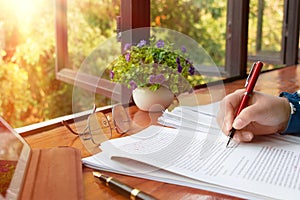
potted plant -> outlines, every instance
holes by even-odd
[[[136,45],[126,44],[124,48],[124,53],[115,59],[110,65],[110,79],[114,82],[125,84],[133,91],[133,99],[138,107],[143,110],[150,111],[152,104],[159,104],[164,108],[168,107],[172,102],[175,95],[191,90],[190,77],[194,75],[195,71],[193,64],[189,59],[185,47],[183,46],[179,49],[173,49],[174,44],[161,40],[157,40],[153,37],[151,37],[148,42],[142,40]],[[162,110],[158,108],[153,111]]]

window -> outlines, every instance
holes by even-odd
[[[212,58],[217,66],[224,67],[225,65],[226,25],[227,5],[226,1],[178,1],[170,0],[166,1],[154,0],[151,3],[151,27],[159,27],[166,28],[177,31],[186,35],[199,43],[208,53]]]
[[[105,59],[110,59],[99,45],[111,38],[120,40],[108,49],[119,54],[126,42],[141,40],[135,35],[120,36],[120,32],[134,28],[151,26],[164,27],[182,32],[199,42],[211,55],[220,70],[224,79],[233,79],[244,77],[247,73],[247,63],[259,59],[267,63],[272,67],[296,64],[300,57],[298,52],[299,46],[299,0],[229,0],[225,1],[219,0],[196,1],[190,0],[90,0],[25,0],[21,2],[16,0],[6,1],[0,0],[0,75],[2,87],[8,89],[1,91],[0,114],[5,113],[5,119],[10,122],[15,122],[14,127],[46,120],[75,112],[72,108],[72,99],[73,85],[80,86],[74,88],[82,93],[83,99],[96,91],[99,95],[93,94],[100,106],[109,105],[112,100],[122,100],[119,90],[123,90],[108,80],[108,74],[103,72],[100,76],[97,72],[85,70],[82,65],[88,55],[96,48]],[[82,110],[91,109],[82,105],[78,105]],[[6,84],[10,80],[15,80],[13,85]],[[149,37],[149,32],[143,33]],[[103,59],[98,62],[108,62]],[[53,26],[55,21],[56,31]]]
[[[254,0],[250,0],[249,25],[248,50],[248,57],[251,62],[258,59],[263,61],[277,63],[283,63],[282,56],[283,49],[282,46],[284,35],[283,37],[284,15],[284,1],[274,1]]]
[[[113,89],[114,85],[105,79],[98,80],[97,75],[91,72],[87,73],[86,71],[81,73],[85,69],[79,69],[85,59],[98,45],[102,43],[108,38],[112,37],[115,24],[116,14],[119,10],[119,2],[110,0],[98,1],[94,0],[90,1],[86,0],[82,1],[78,1],[56,0],[56,53],[57,51],[56,68],[57,78],[68,83],[75,84],[82,87],[87,90],[93,91],[96,89],[98,94],[99,93],[111,98],[111,92]],[[96,84],[98,88],[94,88]]]
[[[56,34],[57,56],[56,69],[57,79],[76,85],[75,92],[79,94],[86,93],[85,95],[91,97],[96,93],[99,100],[98,106],[103,106],[111,104],[111,99],[120,102],[124,97],[127,101],[130,91],[125,87],[120,88],[109,80],[109,72],[105,69],[108,63],[112,62],[114,58],[112,55],[120,55],[122,47],[125,43],[130,43],[134,40],[137,41],[141,40],[134,35],[127,34],[118,39],[121,41],[116,43],[118,32],[129,30],[133,27],[145,27],[149,22],[149,5],[150,1],[134,1],[135,3],[130,1],[125,3],[120,6],[120,1],[112,0],[92,0],[76,1],[56,0]],[[96,30],[98,27],[99,33],[96,37],[102,37],[91,44],[90,51],[83,55],[77,42],[73,44],[69,43],[69,37],[75,28],[84,33],[90,27],[95,23]],[[94,65],[94,63],[87,63],[94,58],[98,60],[96,68],[100,66],[104,69],[93,70],[90,66],[85,66],[84,59],[88,56],[90,57],[86,60],[87,65]],[[78,20],[72,18],[73,14],[83,17],[83,21],[87,21],[88,25],[78,26]],[[78,49],[78,52],[74,51],[73,58],[70,50],[71,45],[73,45],[73,49]],[[91,40],[82,39],[82,43],[91,43]],[[77,55],[82,56],[83,59],[78,60]],[[117,19],[121,25],[117,28]],[[96,18],[93,23],[90,18]],[[88,91],[87,92],[79,90],[81,88]],[[122,13],[122,17],[115,15]],[[76,62],[72,59],[76,57]],[[106,34],[107,30],[111,33]],[[73,37],[72,42],[76,41]],[[74,12],[74,6],[77,11]],[[74,29],[71,28],[74,23]],[[133,11],[128,13],[128,10]],[[83,110],[88,108],[82,108]]]
[[[249,34],[248,43],[249,61],[260,60],[270,64],[281,65],[289,65],[297,63],[296,55],[298,54],[296,44],[298,44],[299,38],[299,2],[294,0],[276,1],[255,0],[251,0],[250,5]]]
[[[0,115],[14,127],[14,128],[47,120],[71,113],[72,101],[68,97],[72,92],[71,86],[55,79],[55,43],[54,16],[54,2],[47,0],[12,0],[10,1],[0,0],[0,102]]]
[[[226,15],[226,3],[219,4],[217,0],[211,5],[203,7],[206,4],[193,3],[193,1],[182,1],[181,4],[180,10],[174,9],[178,6],[177,1],[144,1],[132,0],[130,1],[121,1],[120,12],[121,16],[116,18],[118,37],[120,41],[120,49],[123,49],[125,43],[138,42],[142,38],[138,38],[134,31],[132,34],[124,35],[124,31],[141,27],[149,27],[151,24],[155,26],[165,27],[177,31],[186,30],[183,32],[198,41],[202,41],[202,46],[207,49],[216,57],[218,62],[217,65],[221,67],[220,70],[224,73],[225,55]],[[68,26],[61,26],[68,23],[69,18],[67,14],[69,11],[66,0],[57,0],[56,10],[57,9],[56,21],[57,35],[57,79],[70,83],[74,83],[75,79],[77,85],[89,90],[98,92],[110,98],[115,87],[116,86],[104,78],[98,81],[99,78],[87,73],[78,73],[70,63],[68,44]],[[181,20],[180,16],[178,19],[181,23],[181,27],[177,30],[178,26],[174,27],[174,15],[178,16],[183,15],[182,10],[188,10],[189,7],[191,11],[187,12]],[[185,27],[186,18],[194,14],[198,15],[190,21],[188,31]],[[212,29],[204,28],[202,26],[207,26],[216,21]],[[167,12],[164,8],[163,14],[160,7],[163,3],[168,10]],[[146,31],[142,36],[149,35],[151,33]],[[164,15],[168,15],[168,19],[164,21]],[[158,22],[160,16],[163,23]],[[216,30],[220,34],[215,34]],[[118,100],[123,97],[117,97]],[[169,6],[173,4],[173,8]],[[199,23],[201,19],[203,23]],[[97,85],[96,89],[93,85]],[[122,32],[123,35],[118,34]]]
[[[118,21],[119,27],[119,31],[124,31],[132,28],[152,26],[166,27],[183,33],[191,37],[197,41],[206,48],[225,77],[244,77],[247,72],[247,62],[251,62],[255,60],[261,60],[269,64],[296,64],[295,59],[290,57],[297,51],[292,43],[299,40],[298,30],[299,18],[295,17],[299,12],[299,3],[294,0],[277,1],[253,0],[240,1],[238,0],[229,0],[226,2],[215,0],[205,2],[191,1],[168,1],[162,0],[148,1],[141,1],[131,0],[125,2],[121,1],[121,16]],[[107,84],[103,91],[111,90],[113,86],[107,87],[110,84],[102,80]],[[130,40],[140,40],[132,35]],[[175,18],[178,23],[174,23]],[[292,33],[287,36],[287,32]],[[124,37],[122,43],[125,44]],[[58,78],[64,79],[62,76]]]

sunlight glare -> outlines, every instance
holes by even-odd
[[[12,20],[11,22],[18,26],[18,29],[26,32],[30,32],[31,29],[34,25],[33,21],[36,21],[37,17],[37,13],[40,11],[38,9],[41,3],[37,0],[9,0],[4,3],[5,7],[7,8],[6,11],[8,15],[8,19],[6,20]]]
[[[13,9],[17,17],[21,19],[26,19],[30,18],[35,11],[36,7],[36,2],[33,0],[11,0],[6,2],[9,4],[11,4],[11,6]]]

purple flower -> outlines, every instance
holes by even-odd
[[[130,84],[130,88],[133,90],[137,88],[137,85],[135,81],[132,80],[128,83]]]
[[[180,64],[180,58],[178,56],[176,59],[176,63],[179,64]]]
[[[181,73],[183,68],[182,67],[179,63],[177,67],[178,74],[179,73]]]
[[[193,65],[190,65],[190,67],[188,71],[190,75],[194,75],[195,71],[195,67],[194,69]]]
[[[158,84],[162,84],[165,80],[165,78],[163,74],[160,74],[156,76],[156,81]]]
[[[165,78],[163,74],[158,74],[160,75],[150,75],[149,79],[149,83],[152,84],[162,84],[165,80]]]
[[[156,44],[157,48],[163,48],[164,46],[164,41],[162,40],[158,40]]]
[[[126,61],[129,62],[130,60],[130,55],[131,57],[130,53],[127,53],[125,56]]]
[[[114,77],[114,73],[111,69],[110,74],[110,78],[113,79]]]
[[[131,48],[131,44],[130,43],[126,43],[124,46],[124,51],[126,51],[130,49]]]
[[[186,53],[186,49],[185,46],[181,46],[181,49],[182,53]]]
[[[154,75],[150,75],[149,80],[150,85],[151,84],[155,84],[156,82],[156,76]]]
[[[145,40],[141,40],[138,44],[137,47],[144,47],[142,46],[146,45],[146,41]]]

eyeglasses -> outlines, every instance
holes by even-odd
[[[98,146],[103,142],[107,140],[112,138],[113,129],[111,126],[108,118],[104,113],[100,112],[96,112],[96,106],[95,103],[92,112],[88,117],[87,120],[87,124],[83,131],[81,132],[75,132],[69,125],[66,121],[62,121],[62,124],[72,133],[81,137],[84,141],[88,140],[92,141],[93,144]],[[121,104],[118,104],[112,107],[112,119],[114,127],[114,128],[118,134],[123,134],[127,132],[130,128],[130,120],[127,113],[125,109]]]

